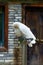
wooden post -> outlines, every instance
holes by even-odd
[[[27,42],[25,40],[24,42],[15,48],[14,53],[14,65],[27,65]]]

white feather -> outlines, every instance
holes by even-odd
[[[13,28],[16,24],[19,28],[18,32],[19,31],[18,33],[16,29],[16,32],[18,36],[22,36],[28,39],[31,38],[34,40],[30,41],[31,44],[34,44],[36,43],[35,39],[36,41],[36,38],[32,32],[29,27],[28,27],[24,24],[20,22],[14,22],[13,24]],[[21,33],[22,33],[22,34],[21,35]],[[33,45],[31,45],[31,46],[32,46]]]

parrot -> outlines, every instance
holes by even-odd
[[[14,22],[13,25],[13,30],[15,34],[16,38],[17,36],[18,38],[22,43],[23,40],[27,40],[28,43],[29,41],[28,46],[30,47],[34,46],[32,45],[36,43],[36,38],[34,34],[32,32],[30,28],[21,22]]]

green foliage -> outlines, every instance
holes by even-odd
[[[24,40],[24,38],[23,37],[19,37],[18,40],[20,43],[21,44]]]

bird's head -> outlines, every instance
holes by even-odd
[[[19,27],[19,24],[15,22],[14,24],[13,22],[13,29],[16,37],[21,37],[22,35],[22,33]]]

